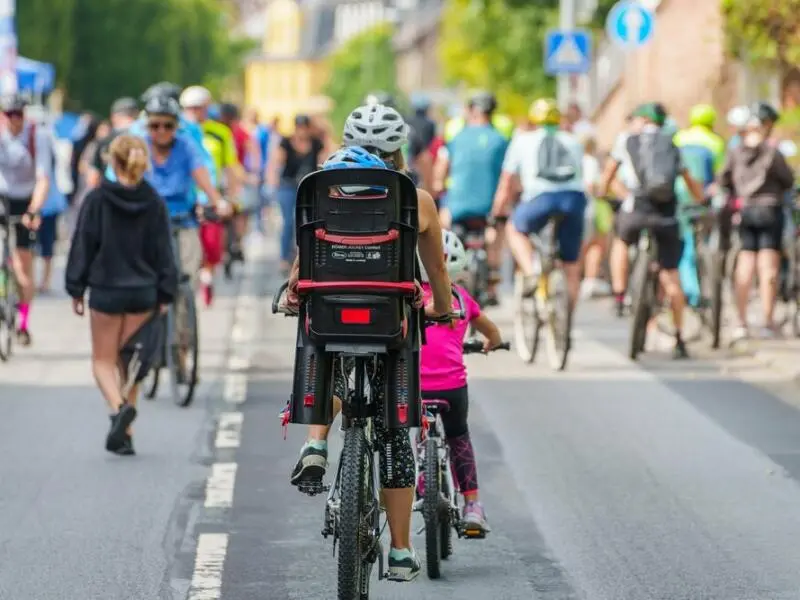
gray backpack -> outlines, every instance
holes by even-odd
[[[557,134],[548,134],[543,139],[538,152],[538,177],[554,183],[562,183],[574,179],[578,171],[578,165],[576,165],[575,159],[568,149],[558,138]]]
[[[627,141],[627,150],[631,158],[634,170],[640,186],[638,193],[655,203],[667,203],[676,199],[674,188],[676,180],[680,174],[681,159],[679,150],[672,141],[672,136],[658,132],[630,136]]]

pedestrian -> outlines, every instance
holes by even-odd
[[[280,246],[281,272],[287,276],[294,256],[294,216],[297,186],[304,176],[317,170],[322,158],[323,144],[319,139],[313,137],[310,118],[305,115],[297,115],[295,119],[295,131],[288,137],[282,139],[279,146],[272,155],[269,172],[269,184],[275,191],[283,219]]]
[[[34,292],[33,249],[41,218],[40,214],[49,193],[53,168],[52,137],[44,126],[40,126],[25,118],[26,99],[16,95],[5,98],[3,102],[3,113],[0,119],[0,206],[8,210],[8,216],[18,218],[15,228],[16,246],[13,250],[14,273],[19,287],[19,297],[17,327],[17,337],[22,345],[30,345],[29,318]]]
[[[177,268],[173,254],[166,203],[143,178],[150,164],[147,145],[143,139],[126,134],[117,137],[110,146],[110,163],[116,177],[116,183],[106,179],[85,198],[71,245],[66,272],[66,290],[71,297],[75,314],[82,317],[85,311],[84,294],[89,290],[93,374],[111,412],[111,424],[106,440],[106,450],[121,455],[134,455],[131,425],[136,416],[137,385],[131,385],[126,395],[119,385],[127,383],[128,371],[120,372],[119,364],[123,345],[146,325],[156,323],[156,311],[164,312],[175,296],[177,287]]]
[[[590,133],[577,136],[584,148],[582,167],[587,203],[584,228],[584,241],[582,250],[583,268],[583,279],[581,285],[581,297],[585,299],[600,296],[610,295],[611,291],[609,283],[602,278],[602,267],[608,248],[609,233],[613,219],[613,213],[607,201],[597,197],[600,180],[601,168],[596,155],[596,140]]]
[[[65,195],[61,192],[56,184],[55,163],[52,163],[49,177],[52,183],[49,187],[48,195],[41,212],[41,222],[37,234],[37,244],[42,265],[41,279],[37,290],[39,294],[48,294],[51,288],[52,264],[58,234],[60,217],[67,208],[67,201]]]

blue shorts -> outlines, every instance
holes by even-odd
[[[514,212],[511,221],[516,230],[525,234],[537,233],[543,229],[551,217],[558,215],[563,217],[558,229],[558,241],[561,259],[569,263],[577,261],[580,254],[584,225],[584,214],[587,203],[586,195],[582,192],[572,191],[560,191],[543,193],[533,199],[518,206]]]
[[[40,226],[37,232],[37,242],[39,246],[40,254],[41,258],[52,258],[54,254],[54,247],[57,237],[57,233],[58,215],[49,215],[42,217]]]

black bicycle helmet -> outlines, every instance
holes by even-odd
[[[141,99],[142,103],[148,103],[150,99],[160,96],[164,96],[173,99],[177,102],[183,89],[176,84],[164,81],[155,84],[151,86],[142,94]]]
[[[382,91],[379,91],[368,94],[365,98],[364,103],[367,105],[382,105],[391,107],[396,109],[397,105],[396,100],[393,95],[388,92]]]
[[[222,103],[219,107],[220,115],[223,119],[234,120],[238,120],[240,117],[240,112],[238,108],[235,104],[231,103]]]
[[[144,111],[148,116],[153,115],[160,115],[173,117],[175,120],[179,119],[181,113],[181,109],[177,101],[171,97],[163,96],[154,96],[145,105]]]
[[[11,94],[2,98],[1,104],[2,104],[2,112],[21,112],[28,106],[29,102],[25,97],[19,94]]]
[[[469,98],[467,104],[469,108],[477,108],[486,114],[492,114],[497,108],[497,99],[493,93],[486,91],[476,91]]]
[[[778,121],[780,116],[777,110],[769,103],[760,101],[753,104],[750,108],[750,112],[751,116],[756,118],[763,123],[774,123]]]

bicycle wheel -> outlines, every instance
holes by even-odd
[[[0,361],[7,362],[10,358],[12,353],[16,327],[16,290],[13,275],[7,264],[4,264],[0,269],[0,275],[2,288],[0,291]]]
[[[536,305],[536,299],[534,294],[526,294],[524,276],[517,271],[514,282],[514,292],[515,306],[513,323],[515,347],[520,358],[527,363],[532,363],[535,358],[539,343],[541,325]]]
[[[442,474],[441,481],[441,492],[443,500],[446,504],[443,508],[442,514],[444,515],[440,523],[440,555],[442,560],[446,560],[453,554],[453,547],[452,536],[455,524],[458,524],[457,513],[453,514],[450,504],[451,498],[451,492],[448,477],[445,476],[446,470],[451,468],[448,459],[441,460],[441,470]]]
[[[341,474],[339,523],[337,530],[339,548],[338,553],[338,600],[367,600],[369,579],[364,573],[364,549],[368,542],[369,533],[363,517],[368,509],[367,505],[366,490],[370,477],[367,473],[369,467],[368,452],[364,431],[360,426],[352,425],[345,431],[345,438],[341,458],[342,463]]]
[[[548,274],[549,281],[547,287],[548,294],[545,301],[547,308],[547,313],[545,317],[545,337],[549,366],[556,371],[561,371],[565,369],[570,348],[571,323],[572,319],[566,282],[563,270],[555,269]]]
[[[629,349],[629,356],[631,360],[636,360],[637,356],[644,350],[646,340],[647,326],[651,315],[654,283],[650,276],[650,255],[641,251],[637,257],[631,277],[631,283],[636,291],[634,299],[634,307]]]
[[[441,575],[441,518],[442,514],[441,505],[441,473],[436,438],[428,437],[425,448],[425,488],[423,500],[423,516],[425,523],[426,564],[429,578],[438,579]]]
[[[722,307],[723,286],[725,278],[725,270],[726,258],[724,253],[717,253],[710,259],[710,286],[711,290],[710,301],[710,330],[712,338],[711,348],[716,349],[720,347],[721,339]]]
[[[173,400],[179,407],[188,407],[193,400],[197,382],[199,349],[197,313],[193,294],[190,289],[182,287],[174,306],[170,311],[171,324],[168,319],[168,338],[171,342],[167,355],[169,363]]]
[[[143,387],[143,391],[145,398],[151,400],[155,398],[157,394],[160,378],[160,374],[161,366],[154,366],[148,373],[142,383]]]

